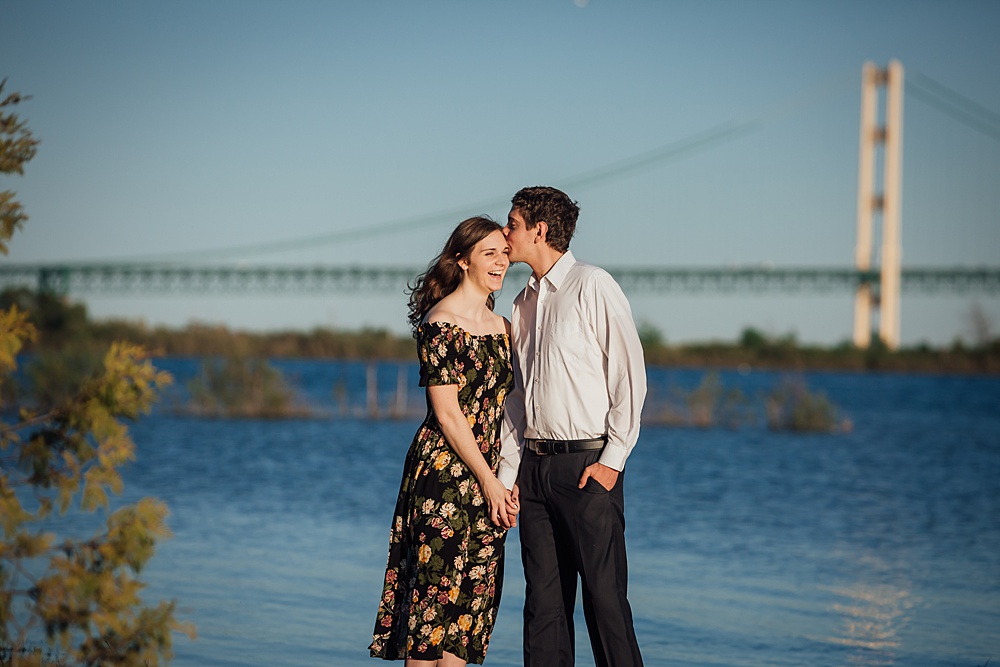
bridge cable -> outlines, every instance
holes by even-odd
[[[906,90],[916,98],[948,115],[962,123],[995,140],[1000,141],[1000,115],[919,72],[909,72],[906,81]]]
[[[782,118],[816,105],[855,80],[856,76],[839,73],[815,85],[791,95],[765,108],[749,120],[731,120],[649,151],[564,179],[553,179],[552,184],[567,190],[602,183],[661,163],[694,156],[749,135]],[[171,261],[267,254],[334,243],[342,243],[378,237],[392,232],[462,219],[494,207],[508,205],[510,200],[508,195],[475,204],[419,216],[314,236],[278,241],[154,255],[137,255],[105,261],[112,262],[145,260],[166,262]]]

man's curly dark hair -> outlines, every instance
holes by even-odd
[[[512,197],[512,207],[518,211],[528,229],[534,228],[538,222],[545,221],[547,225],[546,241],[549,246],[558,252],[566,252],[574,233],[579,213],[579,206],[563,192],[555,188],[546,186],[524,187]]]

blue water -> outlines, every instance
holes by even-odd
[[[637,632],[647,665],[738,667],[884,665],[972,667],[1000,661],[1000,378],[810,373],[803,378],[811,389],[824,391],[854,425],[851,432],[824,436],[771,433],[761,423],[736,430],[646,426],[626,471],[627,537],[630,561],[630,592]],[[172,415],[168,409],[198,365],[190,360],[167,360],[159,364],[175,374],[178,386],[153,414],[133,426],[139,459],[127,469],[125,501],[152,494],[169,504],[174,539],[163,543],[142,577],[150,583],[146,599],[176,598],[180,617],[197,625],[197,640],[176,636],[174,665],[183,667],[375,665],[366,655],[385,563],[389,523],[403,458],[419,418],[377,421],[354,415],[364,404],[365,366],[327,362],[283,362],[280,366],[302,387],[305,398],[328,413],[323,418],[289,421],[202,420]],[[516,529],[508,542],[507,574],[501,610],[486,665],[521,665],[520,622],[523,581]],[[380,406],[390,406],[400,370],[412,389],[410,409],[420,408],[415,366],[379,365]],[[703,371],[650,370],[650,382],[658,395],[699,384]],[[776,383],[782,375],[753,372],[745,375],[722,373],[722,382],[754,398]],[[578,665],[593,665],[581,616],[578,622]],[[354,402],[346,407],[340,400],[345,389]]]

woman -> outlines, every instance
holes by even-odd
[[[516,522],[517,508],[510,493],[495,476],[500,460],[499,434],[505,398],[513,382],[509,338],[510,322],[493,312],[493,292],[500,289],[509,264],[506,241],[498,224],[482,216],[463,221],[453,232],[443,250],[410,292],[409,320],[414,329],[420,365],[420,385],[427,387],[428,414],[417,432],[407,454],[390,537],[388,562],[370,655],[388,660],[405,659],[408,667],[435,665],[449,667],[483,662],[500,599],[505,531]]]

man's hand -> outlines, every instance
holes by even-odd
[[[517,484],[515,484],[512,491],[507,494],[506,503],[506,510],[508,525],[509,529],[517,526],[517,515],[520,511],[519,498],[519,488]]]
[[[612,489],[616,483],[619,475],[619,472],[599,462],[597,462],[585,468],[578,485],[578,489],[583,489],[587,482],[588,478],[593,478],[603,487],[608,491]]]

